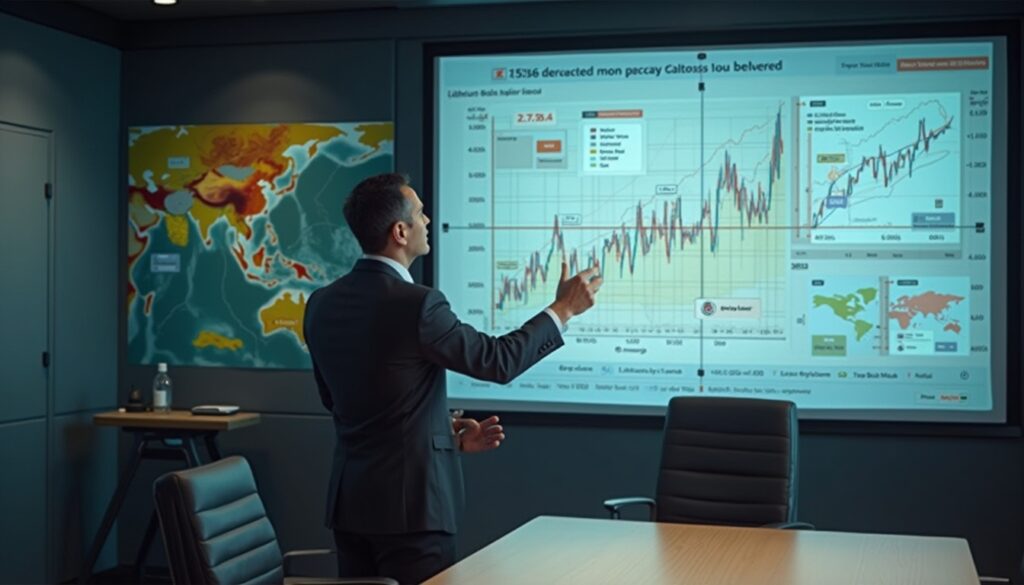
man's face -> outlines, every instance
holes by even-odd
[[[407,235],[408,245],[407,250],[411,259],[427,254],[430,250],[428,239],[428,231],[427,226],[431,221],[424,212],[424,207],[417,194],[413,189],[407,186],[402,186],[401,191],[410,203],[411,211],[411,222]]]

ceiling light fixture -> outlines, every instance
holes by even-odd
[[[176,4],[178,0],[153,0],[153,3],[159,5],[163,5],[167,6]]]

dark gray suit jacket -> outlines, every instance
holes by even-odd
[[[390,534],[427,531],[455,533],[464,503],[461,464],[447,406],[445,368],[492,382],[507,383],[563,344],[555,321],[541,312],[517,330],[499,337],[490,337],[459,321],[440,291],[403,281],[396,271],[380,261],[360,259],[350,273],[312,294],[307,303],[303,328],[322,402],[333,414],[337,439],[328,494],[326,523],[330,528],[364,534]]]

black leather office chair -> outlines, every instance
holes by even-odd
[[[662,453],[655,499],[634,497],[605,500],[604,504],[614,518],[619,518],[622,507],[637,504],[648,505],[652,521],[743,526],[769,526],[781,528],[814,528],[810,524],[797,522],[798,430],[796,407],[792,402],[759,399],[694,397],[675,397],[669,403],[664,432]]]
[[[301,583],[365,585],[399,585],[392,578],[333,579],[289,577],[291,566],[297,558],[334,554],[328,549],[289,552],[282,555],[275,534],[257,490],[251,467],[244,457],[233,456],[203,466],[168,473],[157,479],[154,485],[154,498],[172,579],[175,584],[204,585],[259,584],[279,584],[296,585]]]

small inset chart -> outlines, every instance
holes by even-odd
[[[891,279],[888,285],[889,300],[888,317],[889,355],[968,355],[970,349],[968,328],[970,321],[968,298],[970,287],[969,279],[965,277],[902,277]]]
[[[799,223],[808,228],[797,232],[804,241],[821,245],[877,244],[890,245],[913,244],[947,245],[959,243],[961,153],[956,114],[960,111],[960,95],[939,94],[804,96],[799,99],[800,172],[802,185]]]
[[[969,354],[969,303],[970,279],[966,277],[946,277],[835,276],[810,280],[810,301],[808,310],[811,350],[812,357],[883,356],[952,356]]]
[[[850,276],[836,276],[812,279],[810,288],[811,294],[808,321],[811,337],[811,356],[817,357],[878,356],[881,346],[879,323],[881,315],[880,292],[880,280],[876,277]]]

